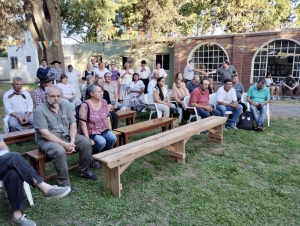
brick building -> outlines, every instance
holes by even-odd
[[[181,43],[177,43],[174,48],[174,69],[175,73],[181,71],[182,73],[189,59],[193,59],[195,63],[195,68],[202,69],[210,71],[221,67],[224,60],[228,59],[238,72],[239,78],[246,90],[251,84],[256,82],[259,77],[265,77],[267,71],[271,71],[272,75],[274,81],[280,83],[285,77],[288,72],[292,71],[295,79],[299,82],[300,76],[300,30],[285,30],[283,31],[272,31],[252,33],[232,34],[218,35],[195,37],[188,37],[181,40]],[[213,75],[216,85],[221,80],[218,74]]]

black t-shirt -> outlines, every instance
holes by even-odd
[[[296,83],[296,80],[294,78],[290,77],[286,77],[284,80],[284,83],[289,86],[292,87],[292,85]]]
[[[111,103],[108,91],[104,90],[103,99],[107,101],[108,104],[112,104]]]

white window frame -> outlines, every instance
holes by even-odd
[[[157,55],[161,55],[162,57],[162,62],[158,62],[161,64],[161,68],[162,68],[166,71],[170,71],[171,66],[170,63],[170,57],[171,57],[170,53],[156,53],[154,57],[154,67],[153,67],[155,70],[156,66],[156,57]],[[164,68],[163,61],[163,55],[169,55],[169,69],[168,70]]]

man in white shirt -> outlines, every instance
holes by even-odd
[[[235,89],[232,88],[232,83],[231,79],[225,79],[224,82],[224,86],[220,87],[217,92],[216,95],[216,100],[217,104],[216,106],[217,110],[219,110],[221,114],[221,116],[226,117],[225,114],[226,111],[232,111],[232,116],[229,120],[228,127],[234,129],[234,130],[238,130],[235,124],[237,120],[243,109],[242,105],[238,104],[236,93]],[[223,129],[225,132],[226,128],[224,124]]]
[[[137,68],[136,73],[140,74],[139,75],[140,80],[142,80],[145,86],[145,88],[144,93],[146,94],[148,89],[149,79],[151,77],[151,73],[150,68],[146,65],[146,61],[144,60],[142,60],[141,63],[141,65]]]
[[[33,115],[31,114],[33,110],[33,101],[28,91],[22,90],[23,82],[22,78],[18,77],[14,77],[12,81],[12,89],[11,89],[4,94],[3,98],[3,102],[6,113],[9,116],[8,120],[8,124],[9,130],[10,132],[23,130],[23,126],[29,125],[29,128],[33,128]],[[18,145],[19,147],[23,144],[19,143]]]
[[[95,77],[100,77],[104,79],[104,75],[108,72],[111,72],[106,68],[105,68],[103,63],[101,61],[98,65],[98,68],[94,68],[91,70],[95,73]]]
[[[151,94],[153,93],[153,90],[157,83],[157,80],[160,76],[158,71],[154,71],[153,75],[153,79],[149,82],[147,90],[148,93]]]
[[[81,98],[81,94],[79,84],[78,78],[80,77],[80,72],[71,65],[68,65],[68,69],[66,71],[66,75],[68,78],[68,83],[73,85],[76,91],[76,98],[80,99]]]
[[[92,71],[94,68],[98,68],[97,64],[96,59],[92,57],[91,59]]]
[[[194,73],[195,71],[203,74],[206,75],[206,72],[202,70],[196,69],[194,67],[194,62],[193,60],[189,60],[189,62],[185,68],[184,71],[183,77],[185,78],[184,82],[186,83],[192,80],[194,76]]]

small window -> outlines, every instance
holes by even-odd
[[[26,60],[27,62],[31,62],[31,56],[26,56]]]
[[[18,69],[18,58],[16,57],[10,57],[11,63],[11,69]]]
[[[161,68],[165,69],[166,70],[170,70],[170,55],[168,54],[157,54],[156,57],[156,63],[155,65],[159,63],[161,64]]]

